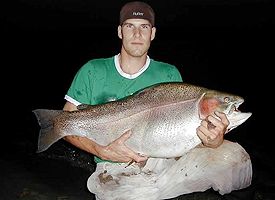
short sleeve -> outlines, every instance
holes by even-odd
[[[93,69],[92,65],[88,62],[80,68],[78,72],[76,74],[66,95],[80,103],[85,104],[90,104],[91,95],[93,82],[94,78],[93,77],[94,75],[92,71],[93,71]]]

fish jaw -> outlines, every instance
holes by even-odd
[[[227,117],[229,121],[228,132],[237,127],[243,123],[249,118],[250,118],[252,114],[251,112],[247,112],[233,111],[232,113],[228,114],[227,113]]]
[[[244,103],[244,99],[241,97],[237,97],[235,101],[236,102],[231,102],[230,105],[226,111],[225,109],[225,114],[226,114],[229,121],[229,124],[227,130],[228,130],[227,132],[231,131],[232,130],[242,124],[249,118],[251,117],[252,113],[250,112],[242,112],[238,109],[240,105]]]

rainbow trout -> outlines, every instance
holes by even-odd
[[[143,155],[159,158],[169,158],[181,156],[202,142],[196,134],[196,129],[202,120],[215,111],[225,112],[230,122],[228,129],[230,131],[243,123],[250,117],[252,113],[245,113],[238,110],[238,108],[245,100],[240,96],[224,92],[184,83],[162,83],[147,88],[123,99],[98,105],[79,105],[77,111],[70,111],[42,109],[33,110],[41,127],[38,140],[38,152],[44,151],[57,141],[67,135],[74,135],[86,137],[101,145],[107,145],[129,130],[133,133],[130,138],[126,141],[126,145],[133,150]]]

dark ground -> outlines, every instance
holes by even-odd
[[[4,2],[0,8],[1,18],[2,77],[1,81],[2,117],[0,167],[0,200],[80,200],[93,199],[93,195],[86,190],[86,181],[95,168],[92,157],[61,141],[58,142],[45,152],[39,154],[35,153],[39,127],[31,110],[41,108],[62,109],[64,102],[64,96],[74,75],[80,66],[90,59],[95,58],[112,56],[119,52],[120,44],[116,34],[118,12],[123,1],[116,1],[117,5],[109,5],[108,1],[42,1],[17,0]],[[211,190],[201,193],[184,195],[176,199],[222,199],[235,200],[239,199],[268,200],[275,200],[275,161],[272,122],[273,107],[272,69],[274,65],[274,7],[271,1],[266,0],[236,1],[186,0],[188,1],[150,1],[157,13],[157,36],[151,45],[150,57],[170,63],[178,67],[185,81],[192,83],[239,94],[245,98],[245,102],[240,109],[254,113],[249,120],[225,137],[227,139],[238,142],[244,147],[251,157],[253,168],[253,184],[248,188],[222,196]]]
[[[94,195],[88,192],[86,188],[86,183],[87,179],[94,170],[94,165],[91,157],[62,142],[60,142],[49,149],[47,153],[38,154],[23,152],[22,151],[26,146],[18,143],[13,145],[21,146],[21,152],[13,153],[9,153],[1,157],[0,161],[1,171],[0,195],[2,200],[11,200],[15,199],[26,200],[77,200],[94,199]],[[250,154],[253,165],[253,179],[251,187],[241,190],[232,192],[223,196],[210,189],[204,192],[188,194],[172,199],[179,200],[196,200],[200,199],[215,200],[245,200],[249,199],[258,200],[273,200],[275,197],[274,191],[275,187],[274,174],[275,176],[274,162],[274,158],[263,146],[257,149],[250,149],[253,145],[248,144],[246,148]]]

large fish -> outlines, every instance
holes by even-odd
[[[216,110],[226,114],[230,123],[228,127],[229,131],[235,128],[244,122],[250,117],[252,113],[245,113],[238,110],[238,107],[245,101],[241,96],[184,83],[161,83],[163,84],[154,85],[123,99],[94,106],[84,105],[80,105],[77,111],[69,111],[42,109],[33,110],[41,127],[38,142],[38,152],[44,151],[57,141],[67,135],[76,135],[86,137],[101,145],[107,145],[129,130],[133,131],[131,137],[126,141],[126,145],[133,150],[139,153],[150,157],[165,158],[179,157],[202,142],[196,134],[196,129],[200,124],[201,120],[205,118]]]

